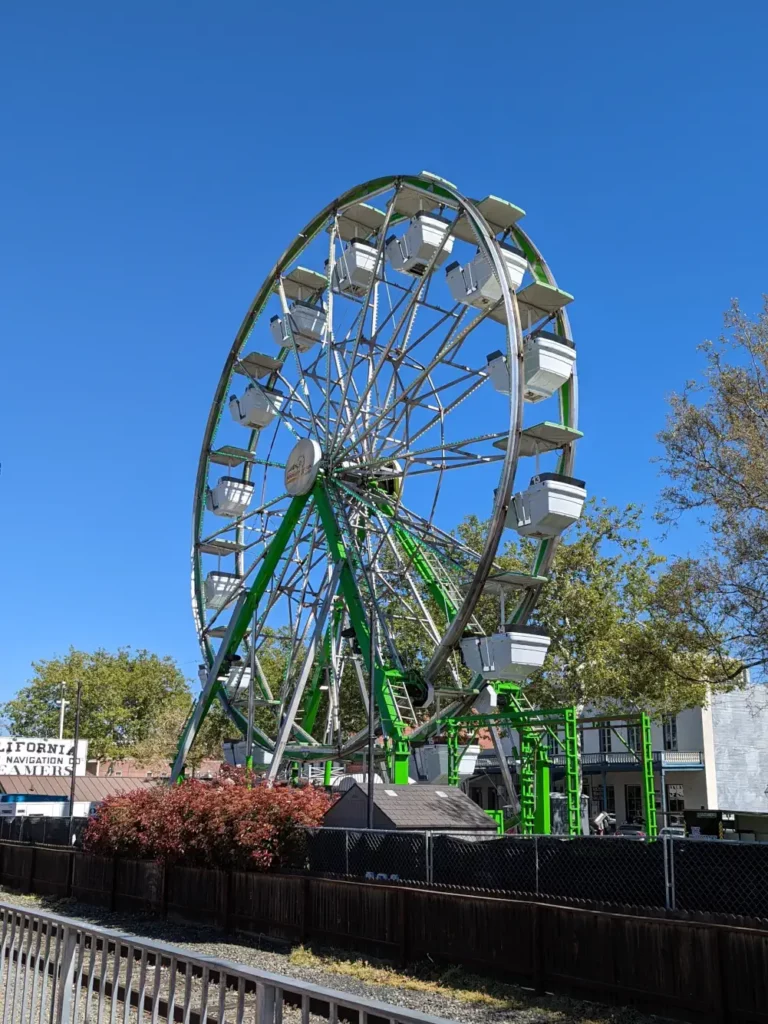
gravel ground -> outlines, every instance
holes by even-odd
[[[323,958],[297,955],[267,942],[261,945],[244,936],[230,934],[224,942],[221,932],[208,928],[166,921],[144,916],[110,912],[68,900],[55,900],[9,892],[0,888],[0,897],[5,902],[47,910],[134,935],[169,943],[199,954],[231,960],[251,967],[308,981],[315,984],[468,1024],[636,1024],[651,1024],[662,1019],[628,1009],[605,1006],[553,996],[537,997],[528,990],[475,978],[473,983],[464,975],[458,975],[454,987],[463,990],[458,997],[452,991],[451,981],[442,977],[437,991],[403,987],[409,980],[402,975],[424,976],[418,965],[391,978],[363,979],[330,969],[330,962],[345,970],[354,958],[349,954],[317,951]],[[471,1002],[465,992],[469,988],[495,996],[493,1003]],[[298,1012],[286,1008],[285,1022],[301,1019]]]

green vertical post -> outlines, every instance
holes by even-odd
[[[371,645],[367,615],[350,562],[354,552],[347,552],[341,532],[336,521],[331,502],[325,486],[318,482],[313,491],[316,505],[326,537],[332,561],[343,563],[339,584],[367,671],[373,670],[375,684],[376,704],[380,713],[382,730],[392,743],[392,781],[396,784],[408,784],[410,747],[402,719],[384,668],[376,664]]]
[[[564,710],[565,781],[568,824],[568,835],[577,836],[581,834],[580,784],[577,712],[575,706]]]
[[[457,726],[449,721],[446,725],[446,740],[448,759],[448,785],[458,787],[459,783],[459,747],[458,730]]]
[[[641,741],[642,791],[646,833],[650,838],[654,838],[658,835],[658,831],[655,798],[655,789],[653,769],[653,758],[651,732],[651,724],[649,716],[643,712],[640,717],[641,733]]]
[[[330,787],[332,779],[332,766],[333,762],[329,760],[325,762],[324,767],[324,783],[323,783],[325,787]]]
[[[537,743],[533,731],[527,726],[521,724],[518,728],[520,739],[520,770],[519,789],[520,811],[520,828],[522,833],[526,835],[534,835],[535,823],[535,767]]]
[[[534,830],[537,835],[551,835],[550,763],[542,744],[540,742],[537,754],[535,782],[536,794],[534,817]]]

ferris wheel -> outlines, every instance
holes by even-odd
[[[374,722],[385,774],[394,783],[408,782],[409,751],[439,730],[441,720],[469,710],[489,683],[522,683],[543,663],[550,640],[528,622],[551,563],[559,535],[582,514],[586,486],[572,476],[577,426],[575,350],[565,309],[573,296],[560,289],[539,251],[520,226],[524,210],[496,196],[471,201],[443,178],[426,173],[377,178],[341,194],[307,225],[276,263],[252,302],[225,362],[208,417],[194,492],[192,603],[203,658],[201,694],[182,733],[172,774],[178,778],[206,714],[217,698],[241,733],[249,735],[273,779],[286,762],[344,762],[361,758],[369,730],[345,728],[345,703],[354,700]],[[506,529],[539,541],[528,573],[503,571],[494,559]],[[478,602],[489,593],[499,597],[498,629],[484,632],[477,617]],[[468,510],[484,523],[481,543],[468,544],[458,527]]]

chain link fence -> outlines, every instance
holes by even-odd
[[[581,901],[702,913],[716,913],[768,919],[768,844],[665,837],[650,842],[615,836],[470,837],[429,832],[317,828],[301,831],[280,869],[346,878],[421,884],[569,901]],[[0,818],[0,840],[45,845],[69,845],[71,819],[38,816]],[[86,818],[74,818],[71,845],[79,847]]]
[[[367,880],[407,882],[466,889],[479,889],[502,894],[674,910],[768,918],[768,844],[663,837],[651,842],[610,836],[560,837],[556,836],[473,838],[426,832],[394,832],[322,828],[308,831],[303,850],[304,868],[312,873]]]

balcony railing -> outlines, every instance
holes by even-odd
[[[628,750],[607,752],[588,752],[581,755],[582,767],[597,767],[609,770],[613,767],[617,768],[635,765],[639,766],[638,756]],[[695,768],[704,766],[704,760],[702,751],[652,751],[654,768]],[[476,771],[483,771],[498,766],[498,756],[494,753],[483,753],[478,757]],[[550,764],[554,767],[565,767],[565,756],[562,752],[549,755]],[[520,762],[511,756],[506,758],[510,767],[515,768]]]

